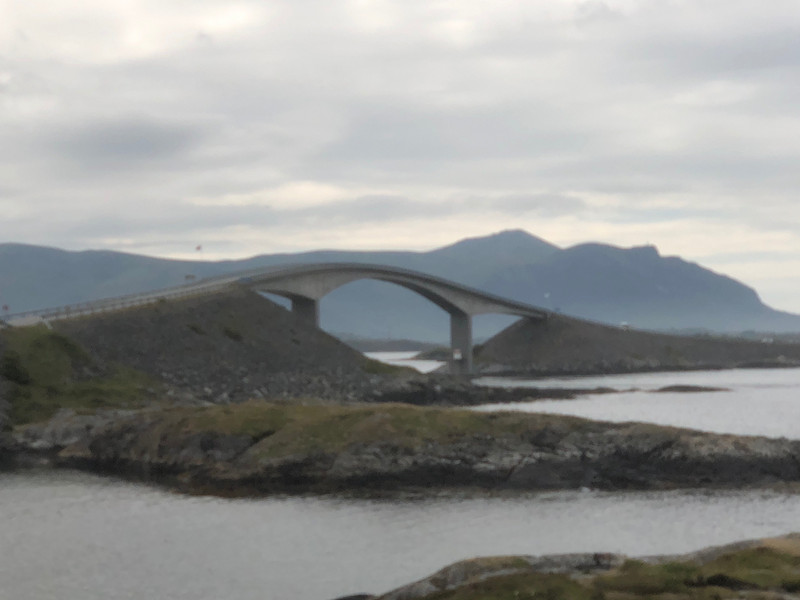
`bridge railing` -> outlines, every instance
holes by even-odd
[[[240,276],[225,275],[156,291],[139,293],[116,297],[107,298],[55,307],[4,315],[3,320],[9,326],[25,325],[41,321],[61,320],[146,305],[165,300],[176,299],[212,293],[227,288],[239,280]]]
[[[229,274],[224,274],[205,278],[199,281],[148,292],[137,293],[53,307],[3,315],[0,322],[10,326],[30,324],[43,321],[61,320],[151,304],[158,301],[183,298],[216,292],[256,275],[262,274],[270,269],[281,270],[295,265],[276,265],[272,267],[261,267]]]

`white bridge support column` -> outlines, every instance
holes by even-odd
[[[293,296],[291,299],[291,310],[299,319],[307,323],[316,327],[319,327],[319,301],[314,299],[300,296]]]
[[[450,312],[451,336],[451,345],[452,355],[450,365],[451,374],[468,374],[472,373],[473,359],[472,330],[472,323],[471,316],[462,312]]]

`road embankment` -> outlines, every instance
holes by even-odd
[[[153,480],[187,491],[222,495],[319,492],[379,493],[418,488],[430,489],[465,488],[539,490],[591,488],[608,490],[767,486],[800,482],[800,441],[716,434],[637,423],[614,424],[561,416],[511,413],[480,413],[463,409],[427,408],[393,404],[346,406],[324,405],[286,405],[252,402],[238,405],[152,409],[81,416],[64,411],[47,423],[18,428],[14,433],[15,453],[20,458],[35,456],[52,464]]]
[[[531,376],[620,373],[677,370],[722,369],[756,367],[800,367],[800,344],[773,340],[769,338],[760,341],[716,335],[673,335],[605,325],[556,314],[544,321],[520,320],[498,334],[476,349],[476,365],[485,372],[522,374]]]

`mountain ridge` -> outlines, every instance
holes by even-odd
[[[560,313],[613,325],[624,323],[636,328],[660,330],[703,330],[726,333],[746,331],[800,332],[800,316],[765,306],[755,290],[734,279],[675,256],[662,256],[654,245],[625,248],[593,242],[562,248],[519,229],[466,239],[427,252],[322,250],[291,254],[263,254],[239,260],[203,261],[164,259],[106,250],[67,251],[56,248],[12,243],[0,244],[0,305],[7,305],[11,313],[157,289],[223,273],[289,263],[330,262],[359,262],[383,264],[420,271]],[[388,283],[366,280],[346,285],[327,295],[320,308],[323,328],[371,338],[406,338],[443,342],[450,335],[447,314],[413,292]],[[475,318],[475,338],[488,337],[514,321],[508,317],[491,315]]]

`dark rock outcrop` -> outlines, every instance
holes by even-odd
[[[484,404],[527,402],[543,399],[573,399],[582,394],[597,394],[617,391],[610,388],[552,388],[534,387],[512,388],[492,387],[476,385],[462,377],[442,375],[430,375],[384,380],[362,399],[370,402],[403,403],[421,406],[474,406]]]

